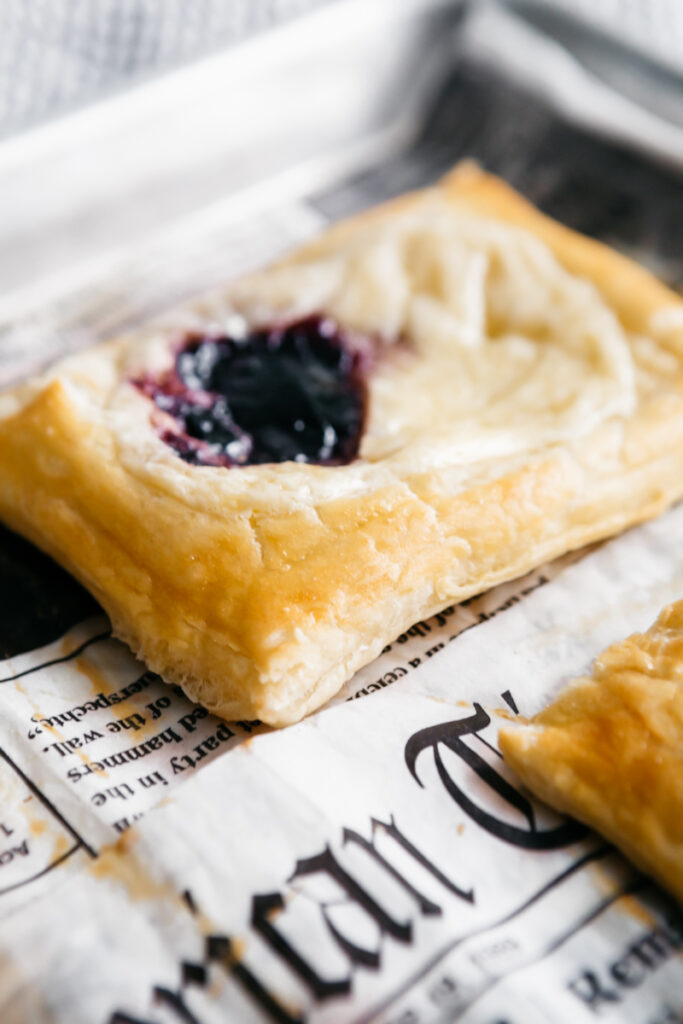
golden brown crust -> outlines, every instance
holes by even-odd
[[[500,733],[500,744],[504,756],[533,792],[561,811],[572,814],[604,834],[644,870],[654,876],[683,903],[683,600],[667,607],[646,634],[637,634],[610,647],[596,660],[591,677],[574,680],[555,702],[535,717],[529,725]]]
[[[517,225],[541,238],[572,273],[591,280],[628,329],[647,336],[636,410],[628,417],[610,417],[585,436],[485,460],[466,473],[449,465],[407,466],[381,459],[333,468],[287,464],[235,470],[207,470],[186,465],[139,427],[150,418],[138,395],[106,419],[98,415],[121,376],[122,343],[109,343],[40,383],[0,410],[0,517],[62,562],[97,596],[120,635],[152,668],[225,717],[259,717],[272,724],[286,724],[319,706],[353,673],[418,618],[524,572],[543,561],[659,513],[683,493],[683,413],[680,329],[654,331],[652,314],[683,309],[683,303],[648,274],[610,250],[550,222],[500,181],[468,165],[446,178],[438,192],[449,204]],[[371,222],[387,221],[422,201],[417,193],[333,228],[278,266],[324,255]]]

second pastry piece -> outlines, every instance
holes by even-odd
[[[571,814],[604,834],[641,868],[655,877],[683,902],[683,600],[666,608],[648,631],[611,646],[596,659],[591,676],[574,680],[547,709],[538,714],[528,726],[502,732],[499,741],[504,756],[531,790],[559,810]]]

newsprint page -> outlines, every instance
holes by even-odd
[[[109,624],[88,596],[50,561],[5,531],[0,536],[2,579],[0,767],[0,1020],[6,1024],[208,1024],[228,1021],[327,1024],[338,1022],[525,1024],[553,1021],[670,1024],[683,1021],[682,911],[598,836],[536,802],[504,765],[497,747],[498,730],[528,719],[610,642],[649,625],[663,605],[683,595],[683,506],[596,549],[573,554],[412,627],[355,677],[328,707],[294,727],[275,732],[253,721],[223,722],[150,673],[110,633]],[[292,240],[311,231],[317,218],[304,206],[279,215]]]

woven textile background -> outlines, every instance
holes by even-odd
[[[550,14],[556,13],[577,20],[607,35],[615,38],[635,50],[679,73],[683,72],[683,0],[506,0],[521,8],[547,8]]]
[[[139,78],[179,64],[238,41],[254,33],[330,3],[335,0],[0,0],[0,136],[24,128],[60,111],[67,110]]]

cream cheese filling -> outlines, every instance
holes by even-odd
[[[550,445],[578,440],[612,417],[629,417],[637,402],[632,342],[594,285],[567,272],[544,244],[527,231],[476,215],[430,192],[408,211],[383,220],[371,220],[348,236],[323,238],[312,255],[305,252],[248,277],[131,337],[105,375],[95,355],[67,361],[74,386],[73,401],[83,402],[110,424],[121,460],[135,474],[145,476],[191,503],[219,508],[226,497],[250,503],[257,481],[264,500],[274,508],[309,499],[313,482],[319,501],[357,494],[432,470],[447,470],[460,487],[501,460],[523,458]],[[187,331],[238,333],[247,327],[324,312],[336,318],[344,329],[381,339],[381,354],[368,376],[369,408],[359,458],[348,465],[328,468],[289,463],[217,470],[188,466],[158,437],[151,424],[148,401],[129,382],[144,372],[159,373],[173,364],[175,342]]]
[[[230,295],[236,309],[250,321],[324,310],[349,329],[382,337],[396,351],[381,359],[369,378],[369,417],[360,455],[368,461],[397,460],[408,470],[419,460],[423,469],[443,463],[470,463],[580,437],[614,415],[628,416],[635,406],[635,373],[629,342],[618,321],[593,285],[566,272],[544,244],[526,231],[477,216],[430,193],[414,209],[389,220],[369,223],[350,239],[313,260],[298,259],[237,283]]]

